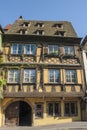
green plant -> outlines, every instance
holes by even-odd
[[[2,92],[3,92],[3,88],[6,84],[6,80],[1,78],[0,79],[0,99],[4,98],[3,97]]]

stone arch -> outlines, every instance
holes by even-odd
[[[29,126],[33,124],[33,107],[32,103],[30,103],[28,99],[24,98],[23,98],[14,99],[16,98],[9,100],[5,105],[3,110],[4,114],[4,125],[8,122],[12,122],[13,119],[13,125],[17,125],[15,124],[20,125],[22,126],[23,125],[24,126],[29,125]],[[18,113],[19,111],[18,115],[18,119],[17,120],[17,116],[15,116],[13,117],[15,118],[11,118],[10,115],[7,119],[7,116],[10,114],[7,114],[11,111],[12,113],[13,112],[13,114],[13,115],[17,115],[15,114],[16,113],[12,111],[13,108],[14,110],[15,105],[16,106],[18,107]],[[20,121],[23,120],[20,118],[23,118],[25,117],[25,121],[26,120],[25,124],[21,124],[24,122]],[[25,115],[23,117],[23,114],[21,113],[25,112],[26,116],[26,118]],[[30,124],[28,124],[27,118],[30,122]],[[23,112],[21,112],[22,110],[23,108]],[[29,117],[30,114],[31,117]],[[27,109],[26,111],[24,110]],[[27,115],[26,113],[27,110]],[[9,121],[6,120],[8,119]],[[10,107],[14,107],[12,108]],[[7,112],[8,110],[9,112]],[[18,121],[20,122],[17,122]]]

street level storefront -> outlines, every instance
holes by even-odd
[[[53,124],[65,122],[71,122],[77,120],[75,121],[81,120],[81,116],[80,101],[78,98],[69,98],[71,99],[63,98],[65,99],[59,98],[46,98],[42,97],[39,99],[38,97],[37,99],[33,98],[19,98],[17,99],[13,98],[3,99],[5,100],[1,103],[3,104],[2,112],[1,116],[2,122],[1,121],[2,126],[30,126],[34,125],[35,126],[40,125]]]

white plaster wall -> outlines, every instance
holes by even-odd
[[[83,51],[83,56],[84,66],[86,79],[86,85],[87,83],[87,58],[86,53],[87,53],[84,49]]]

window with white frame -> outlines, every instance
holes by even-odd
[[[76,83],[77,79],[76,72],[76,70],[66,70],[66,82],[69,83]]]
[[[22,54],[23,50],[23,48],[22,44],[14,44],[16,43],[12,44],[11,50],[11,54]]]
[[[66,116],[77,116],[78,115],[77,102],[65,102],[64,105],[65,106],[64,111],[65,111],[64,114]]]
[[[48,54],[56,54],[57,56],[58,52],[58,46],[56,45],[48,45]]]
[[[64,46],[64,53],[67,55],[74,55],[74,47],[72,46]]]
[[[36,72],[35,69],[24,69],[24,83],[35,83],[36,76]]]
[[[13,69],[9,69],[11,70],[8,70],[8,83],[19,83],[20,81],[20,70]]]
[[[25,44],[24,47],[24,54],[35,54],[36,50],[36,45],[34,44]]]
[[[43,116],[43,104],[41,103],[36,103],[35,106],[35,117],[38,118],[42,118]]]
[[[58,69],[49,69],[49,82],[52,83],[58,83],[60,80],[60,73]]]
[[[47,103],[47,115],[50,116],[61,116],[61,114],[60,103],[58,102],[51,102]]]
[[[11,49],[11,54],[23,54],[21,53],[27,54],[31,54],[35,55],[36,51],[36,45],[34,44],[17,44],[13,43]]]

